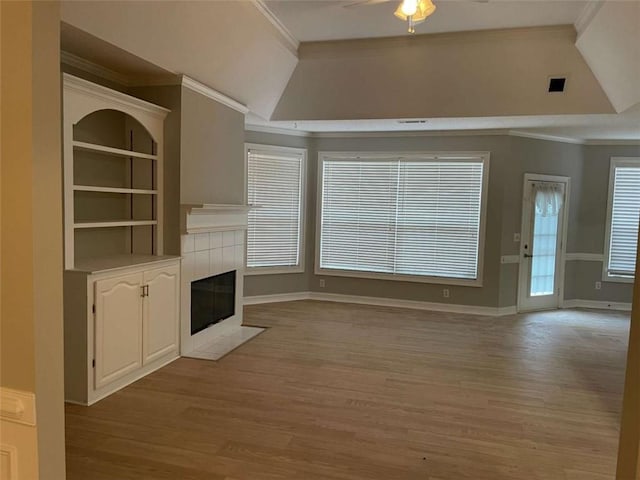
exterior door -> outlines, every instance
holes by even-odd
[[[565,219],[568,178],[526,174],[524,184],[519,281],[518,311],[553,309],[560,306],[562,287],[564,276],[563,260]]]
[[[95,297],[96,301],[95,328],[95,389],[100,388],[126,375],[142,366],[142,299],[143,273],[137,273],[114,278],[95,281]]]
[[[143,341],[143,363],[149,363],[169,353],[178,349],[179,331],[179,274],[179,269],[177,265],[173,265],[144,272],[144,279],[146,294],[144,302]]]

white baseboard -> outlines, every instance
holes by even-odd
[[[243,297],[243,305],[254,305],[259,304],[283,302],[303,300],[307,300],[311,298],[311,292],[291,292],[293,293],[275,294],[268,295],[248,296]]]
[[[631,311],[632,305],[631,303],[615,302],[600,301],[576,299],[572,299],[568,300],[563,300],[561,308],[565,309],[570,308],[576,308],[597,309],[606,310],[627,311]]]
[[[265,303],[284,302],[302,300],[312,300],[359,304],[414,309],[488,316],[499,316],[516,314],[516,306],[504,307],[494,307],[452,304],[406,300],[378,297],[359,296],[338,294],[317,292],[296,292],[294,293],[244,297],[244,305],[253,305]]]
[[[414,309],[487,316],[500,316],[517,314],[516,306],[498,307],[479,306],[407,300],[378,297],[360,296],[318,292],[307,292],[303,292],[243,297],[244,305],[252,305],[303,300],[312,300],[359,304]],[[580,308],[625,311],[631,311],[631,303],[599,301],[575,299],[562,301],[562,309]]]

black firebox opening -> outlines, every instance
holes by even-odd
[[[191,333],[192,335],[235,314],[235,298],[236,270],[199,280],[191,283]]]

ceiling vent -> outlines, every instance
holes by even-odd
[[[551,93],[559,93],[564,92],[566,83],[566,77],[549,77],[548,92]]]

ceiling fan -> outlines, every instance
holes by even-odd
[[[394,13],[397,18],[408,22],[408,33],[415,34],[415,25],[422,23],[437,9],[431,0],[402,0]],[[359,0],[342,6],[345,8],[349,8],[373,5],[388,2],[393,0]],[[490,0],[471,0],[476,2],[485,3]]]

